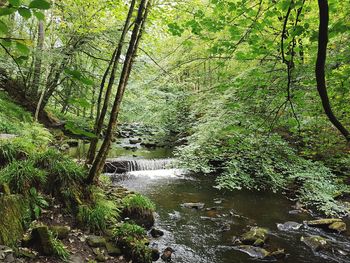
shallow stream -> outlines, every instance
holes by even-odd
[[[190,175],[178,169],[131,171],[125,174],[117,174],[111,175],[115,183],[148,196],[157,205],[157,214],[156,227],[164,231],[165,236],[152,240],[151,245],[156,246],[162,251],[167,247],[172,247],[175,251],[173,255],[173,262],[178,263],[244,263],[260,261],[234,248],[232,240],[254,226],[264,227],[270,230],[268,245],[268,250],[284,249],[288,256],[280,262],[295,263],[326,263],[331,262],[350,263],[350,235],[349,230],[344,234],[327,233],[322,230],[305,226],[298,230],[292,231],[282,231],[277,229],[277,224],[292,221],[300,223],[311,218],[310,214],[293,211],[293,203],[280,194],[275,194],[268,191],[226,191],[215,189],[215,178],[202,175]],[[168,149],[157,148],[159,149],[148,150],[137,145],[137,149],[132,151],[124,149],[125,143],[121,145],[115,145],[110,153],[110,157],[120,157],[124,160],[130,159],[131,167],[146,167],[152,170],[151,163],[157,169],[157,159],[170,157],[172,152]],[[302,236],[306,236],[317,235],[327,238],[330,247],[326,252],[314,252],[300,240]],[[181,204],[190,202],[194,203],[199,202],[206,204],[203,210],[183,208]],[[77,157],[84,154],[85,148],[80,147],[71,149],[71,155]],[[146,165],[144,159],[153,159]],[[134,165],[141,159],[142,165]]]

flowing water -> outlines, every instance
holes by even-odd
[[[342,235],[327,233],[317,229],[305,228],[296,231],[288,232],[278,230],[276,224],[289,221],[302,222],[312,217],[307,214],[291,213],[293,203],[281,195],[268,192],[241,191],[231,192],[218,190],[213,187],[215,183],[212,177],[189,176],[180,169],[132,171],[122,176],[118,175],[113,176],[115,182],[128,188],[139,192],[149,197],[157,206],[157,228],[161,229],[166,233],[162,238],[152,240],[152,244],[162,250],[169,246],[174,249],[173,262],[184,263],[242,263],[259,261],[237,250],[232,245],[232,238],[241,234],[252,226],[266,227],[271,231],[270,235],[269,246],[272,250],[279,248],[284,248],[288,255],[282,262],[297,263],[350,262],[350,245],[349,232]],[[330,240],[332,248],[326,252],[315,253],[300,240],[301,236],[309,236],[312,235],[320,235]],[[215,210],[195,210],[184,208],[180,205],[187,202],[204,202],[206,208],[215,208]]]
[[[293,263],[326,263],[331,262],[350,263],[350,235],[349,231],[341,235],[329,233],[313,228],[303,227],[299,230],[291,231],[279,231],[276,224],[291,221],[301,223],[312,218],[309,214],[292,212],[293,203],[280,194],[275,194],[268,191],[237,191],[233,192],[214,189],[215,181],[214,177],[188,175],[181,169],[167,168],[172,162],[170,151],[165,149],[147,150],[140,148],[132,151],[123,149],[119,146],[113,148],[110,156],[125,156],[116,160],[127,161],[126,170],[130,172],[119,174],[110,174],[116,184],[120,184],[131,190],[139,192],[147,196],[157,205],[157,215],[156,226],[165,232],[165,236],[151,241],[151,246],[157,246],[161,251],[167,247],[172,247],[175,251],[172,258],[174,263],[246,263],[259,261],[242,252],[236,250],[232,243],[232,239],[248,230],[252,226],[267,227],[270,231],[270,238],[268,242],[268,249],[273,250],[280,248],[285,249],[287,257],[280,262]],[[301,236],[319,235],[327,238],[330,245],[326,252],[314,252],[301,241]],[[205,210],[195,210],[182,207],[181,204],[189,202],[200,202],[205,204]],[[77,149],[72,149],[73,153],[77,154]],[[350,226],[350,222],[346,223]]]

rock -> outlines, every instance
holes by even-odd
[[[85,263],[85,261],[83,257],[79,255],[71,255],[69,261],[67,262],[72,263]]]
[[[150,233],[153,238],[157,238],[163,236],[164,234],[164,232],[162,230],[154,228],[152,228],[150,232]]]
[[[271,254],[266,250],[262,248],[249,245],[240,245],[235,248],[240,251],[245,253],[254,258],[260,259],[264,259]]]
[[[342,220],[341,219],[333,218],[328,218],[326,219],[321,219],[308,221],[306,222],[308,226],[317,227],[329,226],[330,225],[336,222],[342,222]]]
[[[284,259],[286,256],[285,250],[283,249],[278,249],[278,250],[271,252],[268,256],[268,258],[275,259]]]
[[[69,234],[71,229],[70,228],[69,226],[62,226],[56,225],[58,226],[50,226],[50,228],[49,228],[52,233],[56,236],[57,236],[58,239],[63,239],[67,238]]]
[[[157,261],[160,257],[160,252],[158,248],[158,245],[155,243],[153,243],[151,249],[151,255],[152,261]]]
[[[204,208],[205,204],[203,203],[184,203],[180,205],[182,206],[182,207],[191,209],[195,209],[200,210]]]
[[[89,246],[92,247],[105,247],[106,245],[106,241],[104,237],[92,235],[90,236],[88,236],[86,240]]]
[[[37,253],[27,248],[19,248],[18,251],[19,258],[20,257],[31,259],[35,259],[37,257]]]
[[[258,227],[254,227],[249,230],[249,231],[245,233],[240,237],[240,241],[244,244],[246,245],[263,246],[266,241],[268,238],[268,229]]]
[[[172,254],[174,251],[171,247],[167,247],[163,252],[162,256],[161,257],[162,260],[166,262],[171,262],[171,258]]]
[[[301,240],[301,241],[305,243],[308,246],[314,251],[318,251],[324,249],[328,244],[327,240],[324,238],[320,236],[316,236],[304,237],[302,235]]]
[[[103,251],[102,251],[98,248],[94,248],[93,251],[96,256],[95,258],[97,262],[105,262],[106,260],[106,256],[105,256]]]
[[[110,242],[107,242],[106,245],[106,247],[108,255],[113,256],[118,256],[122,254],[122,253],[121,249],[117,246]]]
[[[342,232],[346,231],[347,227],[345,222],[338,218],[330,218],[326,219],[321,219],[309,221],[306,222],[308,226],[322,228],[326,230],[329,230],[337,232]]]
[[[11,194],[11,192],[8,184],[4,183],[2,184],[0,184],[0,194],[9,195]]]
[[[32,230],[31,237],[31,242],[30,240],[31,246],[32,246],[41,254],[49,256],[54,254],[54,247],[51,236],[49,232],[49,230],[47,226],[38,226]]]
[[[302,226],[302,224],[295,222],[290,221],[286,222],[282,224],[277,224],[277,226],[278,230],[283,231],[291,231],[300,229]]]
[[[0,245],[0,262],[14,262],[15,260],[14,255],[14,251],[9,247]]]
[[[347,229],[346,223],[342,222],[335,222],[333,223],[327,227],[331,230],[333,230],[340,233],[343,232],[345,232]]]
[[[136,224],[143,227],[147,230],[151,229],[154,224],[155,220],[155,218],[152,210],[146,209],[144,209],[136,207],[132,207],[134,208],[128,208],[123,210],[121,215],[123,219],[127,219],[134,222]]]
[[[28,218],[28,211],[30,211],[28,200],[21,195],[0,195],[0,245],[3,245],[11,247],[15,246],[24,234],[24,227],[25,223]]]
[[[142,139],[140,138],[130,138],[129,140],[130,144],[137,144],[142,142]]]

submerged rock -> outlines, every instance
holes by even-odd
[[[204,208],[205,204],[203,203],[184,203],[180,205],[182,206],[182,207],[191,209],[195,209],[200,210]]]
[[[268,233],[269,233],[268,229],[259,227],[253,227],[247,232],[242,235],[239,239],[243,244],[248,245],[259,246],[263,246],[264,244],[268,238]]]
[[[328,243],[326,239],[320,236],[316,236],[304,237],[302,235],[301,240],[303,242],[308,246],[314,251],[318,251],[323,249],[327,247]]]
[[[240,245],[235,248],[240,251],[245,253],[254,258],[261,259],[263,259],[267,257],[270,253],[266,250],[264,248],[252,246],[250,245]]]
[[[290,221],[286,222],[282,224],[277,224],[277,226],[278,230],[283,231],[291,231],[300,229],[302,226],[302,224],[295,222]]]

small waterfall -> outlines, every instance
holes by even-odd
[[[132,159],[128,160],[116,159],[111,159],[107,160],[104,168],[104,172],[109,173],[123,173],[136,171],[155,170],[160,170],[170,168],[172,168],[172,164],[176,161],[175,160],[170,158],[168,159]]]

